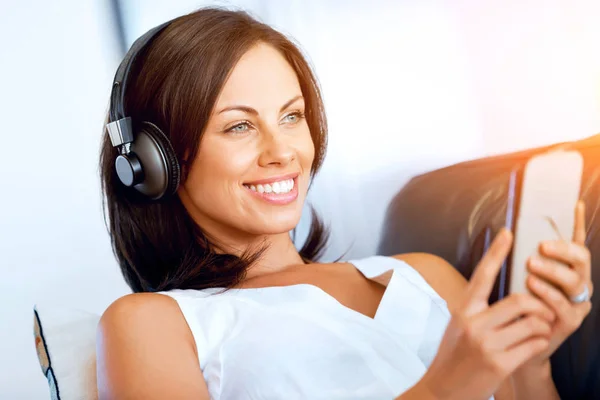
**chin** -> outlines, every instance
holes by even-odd
[[[261,221],[256,221],[251,230],[258,234],[264,234],[271,235],[289,232],[297,226],[301,216],[301,212],[294,210],[294,211],[277,213],[261,218]]]

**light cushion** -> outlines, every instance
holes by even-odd
[[[95,314],[73,309],[35,305],[34,310],[34,328],[35,344],[42,372],[48,381],[50,392],[50,400],[94,400],[98,398],[96,382],[96,353],[95,349],[96,331],[100,316]]]

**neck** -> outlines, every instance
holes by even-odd
[[[280,234],[270,235],[265,241],[270,246],[258,262],[246,272],[246,279],[254,278],[263,275],[279,272],[294,266],[304,263],[298,251],[294,245],[288,232]]]
[[[251,239],[242,240],[239,245],[231,245],[231,241],[226,242],[209,236],[210,243],[215,243],[217,252],[232,254],[240,257],[244,251],[248,249],[257,250],[266,245],[266,251],[264,251],[260,259],[253,264],[247,271],[246,275],[246,279],[254,278],[260,276],[280,272],[294,266],[304,263],[288,232],[284,232],[277,234],[256,236]]]

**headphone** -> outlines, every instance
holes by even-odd
[[[115,169],[121,183],[128,187],[132,187],[146,197],[152,200],[158,200],[175,193],[180,183],[180,166],[175,153],[167,135],[153,123],[146,121],[141,122],[134,133],[132,119],[127,115],[124,105],[124,96],[126,92],[129,73],[139,53],[161,32],[173,21],[168,21],[148,31],[134,42],[117,69],[112,86],[110,101],[109,122],[105,125],[113,147],[119,148],[119,154],[115,160]]]

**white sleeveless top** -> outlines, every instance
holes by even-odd
[[[373,319],[343,305],[325,291],[311,284],[299,284],[277,287],[232,289],[222,294],[221,289],[161,291],[177,301],[195,339],[201,368],[212,399],[354,399],[392,399],[408,389],[420,379],[433,359],[450,318],[446,303],[426,282],[419,273],[406,263],[391,257],[374,256],[350,262],[369,279],[393,269],[393,273]]]

